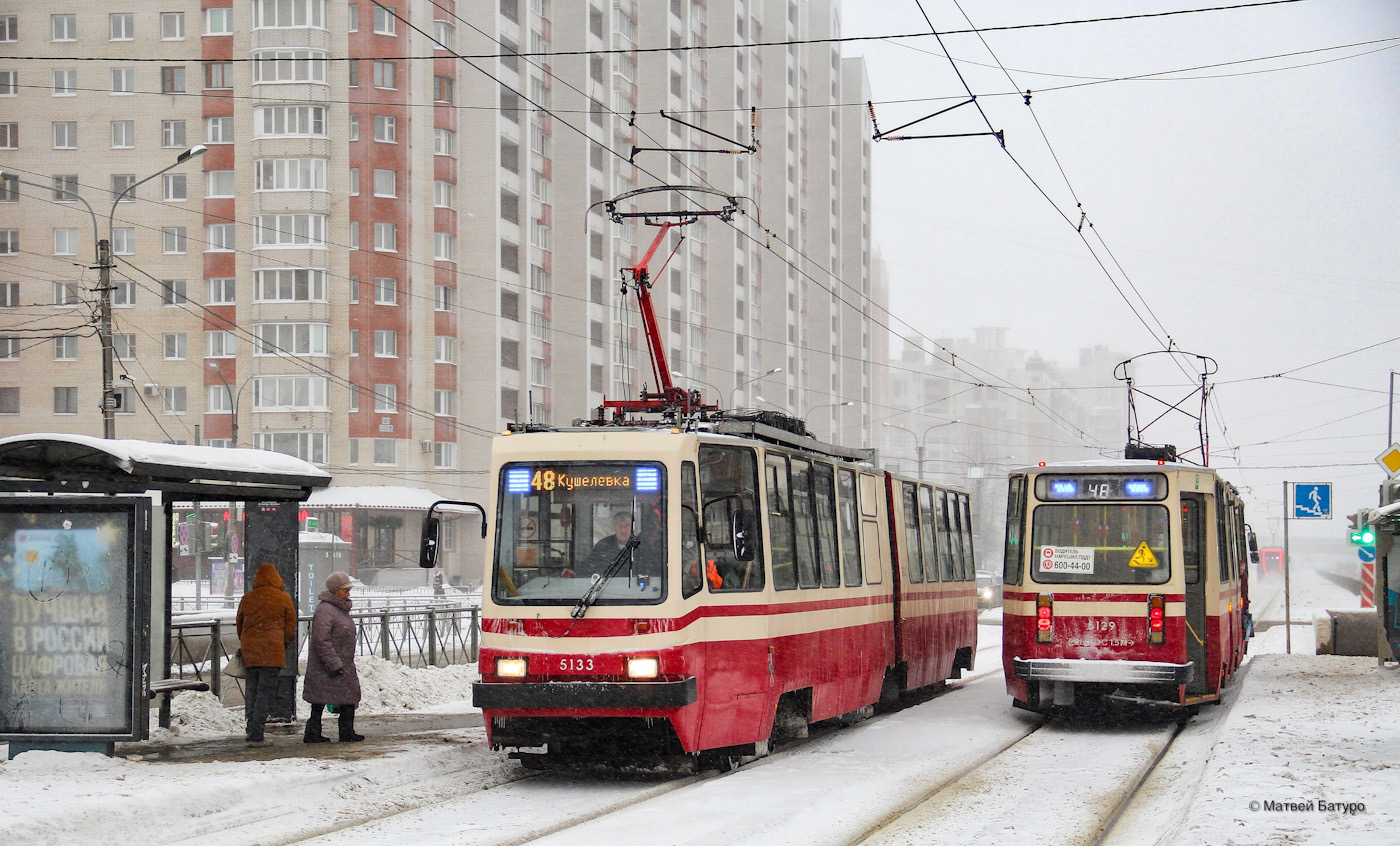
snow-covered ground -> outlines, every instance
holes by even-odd
[[[983,625],[975,678],[923,704],[830,735],[721,777],[691,780],[528,777],[518,764],[486,748],[481,727],[465,727],[472,667],[412,670],[370,658],[359,659],[366,693],[361,726],[371,737],[365,744],[304,746],[298,736],[274,736],[270,748],[243,749],[241,712],[222,709],[206,694],[181,694],[174,704],[175,725],[143,744],[118,746],[118,757],[31,751],[0,765],[0,826],[7,844],[116,842],[287,843],[316,838],[318,843],[517,843],[589,819],[554,838],[568,843],[851,843],[895,812],[916,806],[932,789],[1028,733],[1037,719],[1012,709],[1000,686],[996,625]],[[1273,584],[1256,585],[1255,615],[1260,627],[1246,672],[1225,705],[1205,709],[1181,735],[1117,830],[1118,843],[1394,843],[1400,811],[1400,722],[1394,718],[1400,671],[1377,668],[1374,659],[1313,655],[1312,610],[1356,607],[1356,597],[1304,569],[1294,573],[1292,655],[1284,655],[1283,611],[1268,600]],[[1103,781],[1091,756],[1069,766],[1056,755],[1048,767],[987,769],[1011,792],[1075,794]],[[983,818],[952,828],[886,830],[881,841],[893,844],[1026,840],[1026,820],[988,808]],[[1055,831],[1068,820],[1043,814],[1041,832]],[[416,731],[404,732],[403,714],[415,714]]]

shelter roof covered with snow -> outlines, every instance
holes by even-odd
[[[309,507],[414,510],[426,511],[443,498],[425,488],[383,485],[379,486],[331,486],[312,492],[305,502]]]

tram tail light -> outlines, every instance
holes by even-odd
[[[1162,645],[1165,641],[1165,600],[1163,595],[1150,595],[1148,606],[1148,629],[1150,645]]]
[[[1035,641],[1042,644],[1051,643],[1053,639],[1053,595],[1042,594],[1037,596],[1036,634]]]

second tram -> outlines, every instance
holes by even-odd
[[[876,471],[865,452],[827,445],[757,422],[730,419],[689,427],[609,426],[509,433],[495,439],[489,561],[482,604],[481,680],[473,690],[493,748],[508,748],[530,766],[611,764],[676,755],[723,767],[765,752],[771,740],[802,736],[813,721],[867,717],[882,698],[943,681],[971,668],[976,645],[976,606],[970,506],[967,494]]]
[[[1242,662],[1250,633],[1248,567],[1254,545],[1239,494],[1212,469],[1165,461],[1125,460],[1062,464],[1024,469],[1010,476],[1005,555],[1003,661],[1007,689],[1017,707],[1044,712],[1106,700],[1182,706],[1215,701]]]

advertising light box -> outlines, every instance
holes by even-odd
[[[150,499],[129,497],[48,497],[41,499],[0,499],[0,740],[135,740],[146,736],[143,665],[145,653],[144,577],[149,557]]]

